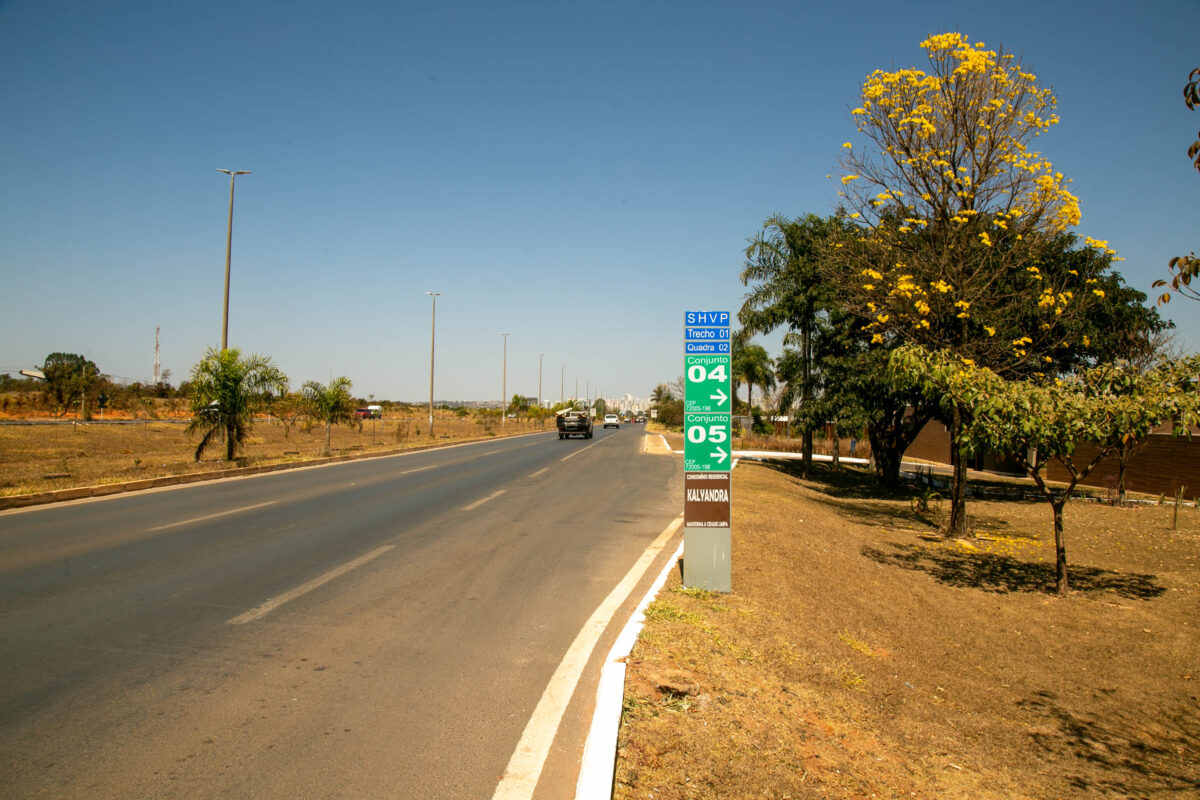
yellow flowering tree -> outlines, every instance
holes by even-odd
[[[860,106],[851,112],[866,147],[844,144],[841,181],[844,213],[859,225],[858,233],[839,242],[827,261],[846,306],[864,318],[875,342],[892,345],[908,341],[943,350],[1006,375],[1029,375],[1046,369],[1074,344],[1069,335],[1090,303],[1104,299],[1095,264],[1109,264],[1114,253],[1105,242],[1087,238],[1079,252],[1092,268],[1063,267],[1062,253],[1077,242],[1067,232],[1080,221],[1079,200],[1068,190],[1069,182],[1033,145],[1039,136],[1058,122],[1055,97],[1012,55],[988,49],[957,32],[931,36],[920,44],[928,58],[928,69],[875,70],[862,85]],[[955,454],[956,474],[952,496],[951,533],[965,531],[965,462]],[[953,433],[961,428],[967,408],[955,407],[948,418]]]

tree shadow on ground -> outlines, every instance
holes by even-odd
[[[1080,715],[1062,706],[1052,692],[1038,691],[1031,698],[1017,702],[1018,706],[1052,724],[1055,729],[1037,728],[1031,730],[1032,739],[1054,762],[1066,764],[1060,774],[1074,787],[1092,796],[1135,797],[1163,796],[1200,797],[1200,766],[1193,758],[1189,764],[1186,753],[1195,753],[1200,746],[1200,718],[1185,709],[1168,719],[1151,720],[1163,733],[1157,736],[1146,730],[1146,720],[1134,721],[1107,713],[1102,717],[1088,713]],[[1073,770],[1068,759],[1086,761]]]
[[[904,482],[894,487],[882,486],[873,473],[854,466],[833,470],[828,462],[815,462],[808,479],[802,478],[802,465],[794,461],[764,461],[764,466],[805,482],[818,493],[813,500],[831,508],[842,517],[854,522],[875,527],[898,527],[914,530],[936,531],[948,518],[949,501],[945,492],[926,494],[928,487],[920,483]],[[971,514],[968,519],[973,530],[999,531],[1009,528],[1009,522],[1001,517]],[[929,510],[919,510],[914,501],[924,496]]]
[[[995,553],[963,552],[941,547],[909,543],[885,543],[882,548],[867,545],[862,548],[862,554],[883,565],[924,572],[947,585],[999,593],[1022,592],[1054,594],[1056,583],[1055,565],[1051,563],[1034,563]],[[1076,592],[1115,592],[1126,599],[1149,600],[1164,594],[1165,588],[1157,584],[1153,575],[1120,572],[1074,564],[1068,568],[1070,589]]]

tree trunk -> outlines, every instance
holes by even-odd
[[[1069,489],[1061,500],[1053,502],[1055,543],[1056,551],[1056,583],[1057,593],[1061,596],[1068,595],[1068,574],[1064,532],[1063,525],[1063,510],[1066,500],[1069,496]]]
[[[806,415],[806,420],[802,441],[802,476],[808,478],[812,469],[813,437],[812,422],[807,415],[811,405],[812,397],[812,378],[811,374],[812,346],[811,326],[807,321],[802,330],[802,360],[801,364],[802,370],[801,403]]]
[[[234,427],[231,423],[225,426],[226,461],[233,461],[236,441],[235,442]]]
[[[901,453],[894,447],[887,446],[882,437],[869,429],[868,437],[871,444],[872,456],[875,463],[875,471],[881,483],[886,486],[893,487],[898,486],[901,461]]]
[[[331,420],[327,420],[327,437],[326,446],[325,450],[327,455],[331,452]]]
[[[839,470],[840,466],[840,438],[835,426],[835,432],[832,445],[832,468],[835,472]]]
[[[1119,453],[1117,487],[1117,499],[1118,505],[1124,506],[1126,502],[1126,490],[1125,481],[1127,464],[1132,448],[1127,445],[1122,445]]]
[[[952,537],[964,537],[967,533],[966,489],[967,485],[967,465],[958,441],[964,424],[961,407],[956,405],[953,410],[951,430],[951,461],[953,468],[953,477],[951,487],[951,507],[950,518],[947,534]]]

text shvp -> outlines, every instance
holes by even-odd
[[[685,326],[719,326],[728,327],[730,324],[730,312],[693,311],[685,312]]]

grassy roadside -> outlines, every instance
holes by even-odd
[[[936,533],[937,508],[918,514],[909,493],[879,499],[871,479],[851,471],[804,482],[781,467],[743,463],[734,473],[733,595],[718,595],[681,589],[677,572],[648,610],[647,624],[629,661],[615,798],[945,797],[966,798],[1200,797],[1200,511],[1184,509],[1174,531],[1170,506],[1117,507],[1072,503],[1065,514],[1074,592],[1064,600],[1053,595],[1053,549],[1049,508],[1043,503],[980,501],[969,505],[978,535],[970,540],[945,540]]]
[[[130,424],[0,425],[0,497],[214,471],[237,467],[310,462],[325,456],[326,432],[323,426],[288,425],[278,420],[262,419],[255,423],[250,440],[235,462],[220,461],[221,447],[206,451],[201,462],[194,459],[196,440],[185,433],[186,420],[145,420]],[[333,426],[330,455],[381,455],[429,446],[542,430],[538,423],[524,420],[486,426],[474,419],[438,409],[435,418],[435,437],[428,436],[427,413],[380,420],[364,420],[361,426]],[[552,419],[545,429],[552,430]]]

